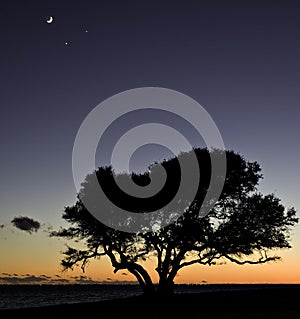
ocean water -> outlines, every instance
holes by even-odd
[[[67,285],[0,285],[0,309],[22,308],[75,303],[89,302],[140,295],[143,294],[138,284],[81,284],[73,285],[69,284]],[[203,284],[199,285],[175,285],[175,293],[197,293],[206,292],[227,291],[238,290],[261,289],[266,289],[272,287],[286,287],[291,285],[282,285],[268,284],[264,285],[258,284]]]
[[[142,292],[139,286],[131,284],[130,285],[98,284],[79,284],[75,285],[71,284],[65,285],[0,285],[0,309],[22,308],[29,307],[34,307],[52,305],[66,304],[84,302],[92,302],[109,299],[127,297],[129,296],[140,295]]]

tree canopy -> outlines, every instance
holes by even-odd
[[[52,235],[83,242],[85,249],[67,246],[62,263],[63,269],[71,269],[75,266],[80,266],[84,270],[89,260],[108,256],[115,273],[121,270],[130,272],[139,282],[144,293],[152,293],[156,291],[161,294],[172,293],[175,277],[182,268],[195,264],[212,265],[228,261],[241,265],[246,264],[260,264],[281,259],[276,253],[277,249],[290,248],[290,234],[293,227],[298,221],[295,208],[285,208],[274,194],[263,195],[258,190],[259,181],[262,177],[260,165],[256,162],[247,161],[244,157],[233,151],[226,151],[227,167],[225,182],[220,196],[207,215],[199,217],[199,211],[210,183],[211,164],[210,155],[218,156],[218,150],[210,152],[206,149],[196,148],[190,151],[196,153],[201,174],[197,192],[192,202],[186,203],[178,203],[178,207],[171,207],[175,210],[182,210],[184,205],[187,205],[178,218],[167,226],[149,231],[134,233],[124,232],[107,226],[93,215],[83,204],[82,197],[94,192],[94,186],[91,177],[94,174],[105,193],[114,204],[139,214],[146,214],[150,211],[157,210],[168,202],[177,191],[180,178],[179,155],[189,160],[190,152],[186,152],[160,163],[154,163],[145,174],[115,174],[112,167],[101,167],[87,176],[75,204],[64,208],[63,219],[70,223],[70,227],[53,232]],[[166,183],[159,193],[150,198],[135,198],[124,193],[117,185],[118,178],[131,178],[137,185],[147,185],[157,165],[162,165],[167,173]],[[147,268],[147,260],[150,258],[155,261],[155,270],[160,281],[155,285]],[[104,210],[113,209],[103,205]]]

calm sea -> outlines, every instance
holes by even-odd
[[[73,285],[70,284],[66,285],[0,285],[0,309],[34,307],[50,305],[66,304],[84,302],[92,302],[110,299],[127,297],[141,294],[142,292],[139,285],[131,284],[87,284],[83,285],[81,284]],[[261,288],[262,289],[277,286],[290,286],[288,285],[260,285],[252,284],[248,285],[232,284],[205,284],[201,285],[176,285],[175,292],[178,293],[191,293],[239,290],[245,290]]]

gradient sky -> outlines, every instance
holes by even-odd
[[[235,150],[250,160],[259,162],[264,176],[259,189],[264,193],[275,193],[285,205],[300,209],[300,149],[299,145],[300,129],[300,3],[296,1],[165,1],[28,1],[13,1],[3,0],[0,4],[0,78],[1,84],[0,105],[1,118],[0,133],[1,153],[0,178],[0,257],[0,273],[46,275],[53,276],[59,273],[60,251],[64,249],[64,241],[48,238],[46,227],[58,227],[64,224],[61,218],[64,206],[75,203],[76,191],[72,176],[72,150],[75,137],[81,123],[90,111],[102,101],[117,93],[134,88],[148,86],[163,87],[179,91],[193,98],[207,110],[219,128],[226,148]],[[177,282],[294,282],[300,283],[300,227],[296,226],[292,236],[292,249],[281,253],[284,261],[273,264],[245,267],[230,265],[215,267],[193,267],[181,272]],[[108,263],[91,265],[86,274],[96,280],[125,280],[134,279],[123,275],[113,275]],[[33,217],[42,224],[41,230],[31,235],[13,227],[10,222],[17,215]],[[166,154],[163,148],[145,148],[135,155],[132,166],[138,169],[143,168],[145,158],[159,159]],[[127,128],[129,123],[143,122],[143,115],[136,114],[133,121],[121,121],[115,126],[118,134]],[[178,121],[179,127],[194,143],[198,142],[186,126]],[[53,24],[45,23],[48,16],[54,16]],[[99,163],[103,160],[99,152],[97,156]],[[111,142],[115,136],[112,131]]]

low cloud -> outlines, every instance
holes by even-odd
[[[67,279],[60,278],[58,279],[53,279],[52,278],[51,283],[58,284],[66,284],[71,282]]]
[[[102,283],[102,281],[93,280],[92,278],[87,276],[81,275],[79,276],[71,276],[70,278],[72,279],[72,283],[79,284],[95,284]]]
[[[33,232],[37,232],[40,229],[41,225],[39,222],[31,218],[25,216],[21,216],[19,217],[15,217],[11,222],[15,227],[23,231],[25,231],[32,235]]]
[[[6,276],[0,277],[0,282],[4,283],[17,284],[34,284],[43,282],[46,279],[39,277],[34,276],[36,275],[29,275],[31,276],[22,277],[13,275],[10,275]]]
[[[136,281],[126,280],[114,280],[111,278],[107,278],[106,280],[102,281],[101,282],[101,283],[106,284],[134,284],[138,283]]]
[[[36,276],[31,274],[19,275],[18,274],[2,273],[2,276],[0,276],[0,283],[5,284],[56,284],[60,283],[61,284],[65,284],[69,283],[69,279],[57,278],[52,278],[51,276],[45,275]]]
[[[0,284],[45,284],[49,285],[56,284],[134,284],[137,282],[131,281],[124,281],[114,280],[109,277],[104,280],[98,281],[100,280],[93,280],[91,277],[82,275],[80,276],[72,276],[67,279],[63,278],[59,275],[54,275],[53,277],[43,274],[38,276],[31,274],[22,274],[20,275],[3,272],[0,276]]]
[[[75,281],[76,284],[96,284],[100,282],[98,281],[92,280],[91,277],[84,276],[80,276],[76,278]]]

